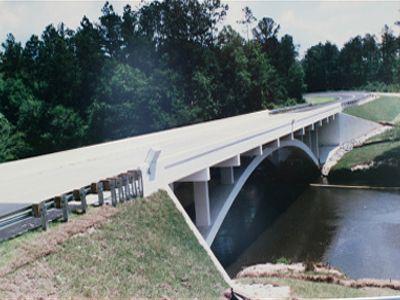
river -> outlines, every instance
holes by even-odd
[[[232,206],[211,248],[232,277],[245,266],[268,262],[275,262],[282,257],[293,262],[308,261],[322,261],[338,268],[352,278],[367,278],[400,279],[400,193],[380,191],[313,187],[295,180],[283,182],[280,174],[268,163],[264,163],[251,177]],[[297,170],[298,175],[303,178],[301,171]]]

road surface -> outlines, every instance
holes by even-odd
[[[199,151],[209,145],[217,144],[222,140],[226,141],[235,140],[239,135],[256,133],[271,128],[289,124],[295,120],[314,115],[326,105],[322,105],[303,110],[274,115],[270,115],[268,111],[264,111],[183,127],[91,146],[0,164],[0,217],[14,210],[29,206],[40,202],[109,177],[137,168],[142,165],[150,148],[157,148],[162,151],[159,160],[172,161],[178,155],[184,156]],[[340,93],[328,93],[323,95],[337,97],[339,102],[367,95],[364,93]]]

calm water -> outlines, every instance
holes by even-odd
[[[298,185],[291,183],[281,183],[268,165],[251,177],[231,209],[212,246],[213,251],[232,276],[244,266],[267,262],[273,262],[282,256],[294,262],[308,260],[326,262],[340,269],[353,278],[385,278],[400,279],[400,193],[375,191],[316,188],[310,188],[305,185]]]

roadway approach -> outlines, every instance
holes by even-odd
[[[290,147],[299,149],[320,168],[329,152],[337,146],[377,128],[378,124],[347,115],[342,113],[343,108],[350,105],[357,105],[376,99],[375,95],[359,92],[339,92],[328,94],[339,100],[327,104],[292,110],[281,114],[272,114],[267,110],[144,135],[91,146],[0,164],[0,218],[11,215],[14,211],[31,208],[69,192],[131,170],[140,170],[142,175],[144,197],[160,189],[172,190],[175,182],[192,182],[194,187],[195,221],[197,228],[210,246],[214,238],[236,196],[254,169],[267,157],[273,154],[276,150]],[[208,183],[211,178],[210,168],[220,168],[220,186],[210,191]],[[243,163],[245,157],[249,158]]]

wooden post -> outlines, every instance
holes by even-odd
[[[110,180],[102,180],[101,182],[103,185],[103,190],[106,191],[111,191],[110,182]]]
[[[101,204],[101,207],[104,203],[103,185],[103,183],[102,182],[98,182],[96,185],[97,192],[98,196],[98,202],[100,206]]]
[[[62,208],[62,201],[61,196],[56,196],[54,199],[55,208],[60,209]]]
[[[90,193],[93,194],[97,194],[98,192],[98,190],[97,183],[91,183],[90,188]]]
[[[116,184],[115,179],[111,179],[107,182],[109,182],[109,186],[111,193],[111,198],[112,206],[114,206],[114,208],[117,204],[117,199],[116,188]]]
[[[81,208],[83,213],[86,213],[87,209],[87,207],[86,192],[85,188],[81,188],[79,191],[79,193],[81,204]]]
[[[119,202],[123,203],[125,199],[124,198],[123,190],[122,185],[122,179],[121,177],[117,177],[117,184],[118,192]]]
[[[33,215],[35,218],[39,218],[41,215],[40,208],[40,204],[33,204],[32,207],[32,211]]]
[[[132,196],[129,183],[129,176],[128,174],[124,174],[123,176],[125,191],[126,200],[129,200],[133,197]]]
[[[128,171],[129,176],[129,180],[131,184],[132,193],[132,197],[135,198],[137,197],[137,193],[136,180],[136,172],[134,171]]]
[[[63,216],[63,220],[66,222],[68,221],[69,217],[69,206],[68,202],[67,195],[63,194],[60,198],[61,200],[61,204]]]
[[[143,197],[144,193],[143,192],[143,183],[141,170],[137,170],[138,174],[138,178],[140,193],[140,197]]]
[[[46,231],[48,228],[48,220],[47,207],[45,201],[41,202],[39,208],[40,206],[40,211],[41,223],[42,229]]]

